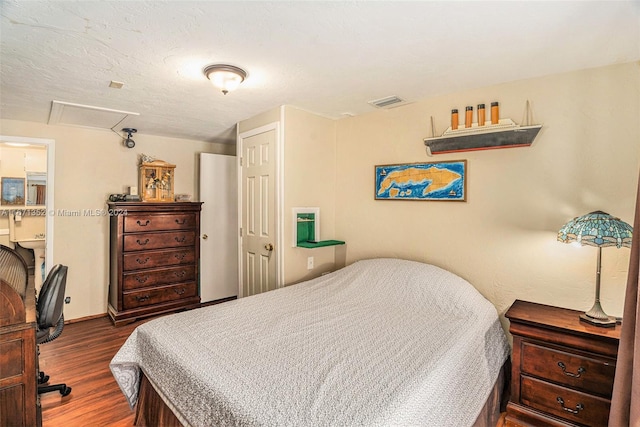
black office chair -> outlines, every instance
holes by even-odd
[[[38,345],[49,342],[57,338],[61,333],[64,326],[64,322],[63,309],[68,267],[57,263],[51,270],[42,286],[38,296],[36,305],[38,329],[36,333],[36,341]],[[62,396],[66,396],[71,393],[71,388],[65,384],[45,385],[49,378],[44,372],[40,372],[38,391],[39,394],[54,391],[59,391]]]
[[[0,278],[9,284],[21,297],[24,301],[25,298],[28,280],[28,267],[26,262],[22,256],[15,250],[3,245],[0,245]]]

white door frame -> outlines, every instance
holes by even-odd
[[[48,272],[53,265],[54,229],[54,219],[55,215],[54,200],[54,195],[55,155],[55,139],[23,137],[0,135],[0,142],[15,142],[36,145],[45,145],[47,150],[47,181],[46,200],[45,204],[46,214],[45,243],[46,247],[45,252],[45,271]]]
[[[283,191],[284,187],[283,158],[283,143],[280,128],[280,122],[273,122],[266,125],[237,134],[237,154],[238,176],[238,220],[239,228],[242,226],[243,201],[242,164],[242,159],[244,144],[244,140],[253,136],[273,130],[275,133],[275,145],[274,149],[276,162],[275,167],[275,229],[276,243],[274,251],[276,258],[276,289],[283,286],[284,259],[283,242],[284,218],[284,202]],[[238,281],[239,285],[238,294],[238,298],[243,297],[243,253],[242,236],[239,229],[238,235]]]

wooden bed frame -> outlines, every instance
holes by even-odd
[[[141,427],[154,427],[158,426],[169,427],[180,427],[183,425],[173,412],[156,391],[151,383],[142,372],[138,401],[136,407],[136,414],[134,425]],[[498,378],[480,414],[472,427],[492,427],[497,425],[501,425],[500,413],[504,411],[509,398],[509,378],[511,370],[511,365],[509,358],[502,367]]]

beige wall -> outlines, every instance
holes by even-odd
[[[55,139],[55,208],[58,213],[54,219],[54,258],[53,263],[61,263],[69,266],[66,295],[71,297],[71,303],[65,307],[65,318],[73,319],[105,313],[107,308],[109,241],[108,216],[65,216],[61,211],[105,210],[108,194],[126,192],[129,185],[137,185],[138,175],[138,154],[143,153],[176,164],[175,192],[192,194],[197,200],[197,152],[235,154],[235,146],[146,135],[140,132],[134,136],[137,145],[132,150],[123,146],[121,135],[108,131],[59,126],[52,126],[28,122],[1,120],[0,135]]]
[[[316,277],[325,272],[335,269],[336,255],[342,253],[340,247],[325,247],[310,249],[293,247],[293,218],[292,207],[320,207],[320,240],[336,240],[335,229],[335,191],[336,187],[335,154],[335,121],[294,108],[286,106],[284,116],[284,176],[285,180],[284,217],[285,266],[284,279],[285,285]],[[307,269],[307,257],[314,257],[314,267],[311,271]]]
[[[469,281],[503,313],[516,298],[584,310],[589,309],[593,301],[597,249],[590,247],[576,247],[556,242],[557,230],[570,218],[601,209],[632,224],[638,173],[640,142],[640,83],[639,62],[509,83],[426,100],[398,108],[340,120],[337,124],[337,169],[335,234],[347,241],[347,263],[370,257],[398,257],[428,262],[451,270]],[[438,136],[448,127],[450,109],[500,101],[501,116],[521,123],[527,99],[531,102],[535,122],[544,126],[531,147],[427,156],[423,139],[431,135],[430,116],[434,116]],[[468,159],[468,202],[374,201],[374,165],[452,160]],[[630,249],[604,248],[603,253],[602,298],[604,309],[620,316]]]
[[[278,107],[273,109],[269,110],[251,118],[239,122],[237,127],[238,133],[243,133],[271,123],[278,122],[282,121],[281,120],[282,107]]]

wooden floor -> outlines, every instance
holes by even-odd
[[[99,318],[65,325],[61,336],[52,342],[40,345],[40,369],[50,376],[50,384],[65,383],[72,388],[71,394],[63,398],[57,391],[41,395],[43,427],[106,426],[133,426],[134,413],[129,407],[109,369],[109,362],[130,334],[142,321],[115,328],[106,316]]]

